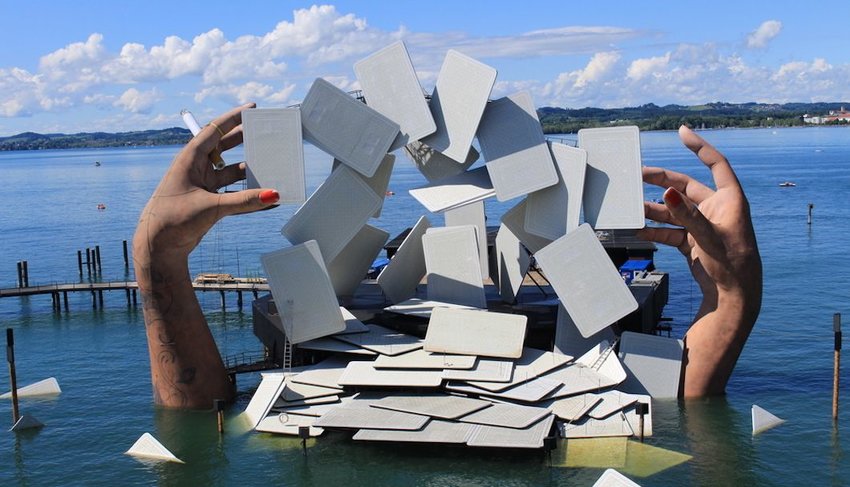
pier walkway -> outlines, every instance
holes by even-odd
[[[82,282],[74,283],[60,283],[0,289],[0,298],[40,295],[48,295],[52,297],[54,309],[60,310],[63,305],[66,310],[68,309],[68,293],[75,292],[91,293],[93,308],[103,307],[103,291],[125,291],[127,305],[137,305],[138,300],[137,295],[138,285],[136,281],[118,281]],[[243,302],[242,296],[243,292],[251,292],[256,300],[259,292],[269,292],[269,285],[264,282],[227,282],[201,283],[193,282],[193,286],[196,291],[207,292],[220,292],[222,307],[225,307],[225,292],[237,292],[237,304],[241,310]],[[239,281],[247,281],[250,279],[235,279]]]

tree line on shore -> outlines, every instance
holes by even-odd
[[[797,103],[775,104],[747,103],[738,104],[718,102],[695,106],[673,105],[659,106],[651,103],[635,107],[613,108],[597,108],[589,107],[577,109],[544,107],[537,110],[544,132],[548,134],[573,133],[583,128],[602,127],[620,125],[636,125],[642,130],[674,130],[683,124],[697,128],[742,128],[803,126],[803,114],[824,114],[842,109],[845,103]],[[8,137],[0,137],[0,150],[32,150],[177,145],[185,144],[192,136],[188,129],[174,127],[160,130],[114,133],[41,134],[28,132]]]

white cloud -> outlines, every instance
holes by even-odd
[[[769,20],[764,22],[754,31],[747,36],[747,48],[763,48],[767,46],[768,42],[778,35],[782,28],[782,22],[775,20]]]
[[[232,84],[208,87],[203,89],[196,94],[194,98],[197,103],[202,103],[209,98],[214,98],[222,101],[230,105],[238,105],[250,102],[258,102],[276,94],[272,86],[254,81],[251,81],[246,83],[237,85]]]
[[[663,71],[667,66],[670,60],[671,55],[668,51],[664,56],[660,56],[647,58],[643,58],[635,60],[631,63],[627,71],[627,77],[633,80],[639,80],[658,72]]]
[[[140,91],[135,88],[129,88],[114,102],[114,106],[122,108],[127,111],[133,113],[149,113],[154,105],[161,97],[157,89],[153,89],[148,91]]]

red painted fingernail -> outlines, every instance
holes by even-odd
[[[666,190],[664,194],[664,199],[667,204],[671,207],[676,208],[682,204],[682,198],[679,192],[671,187]]]
[[[259,198],[262,203],[267,204],[271,204],[276,203],[280,198],[280,194],[275,190],[270,189],[262,191],[259,195]]]

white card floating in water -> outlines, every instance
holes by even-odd
[[[242,110],[242,118],[247,188],[272,188],[280,193],[280,203],[301,203],[305,201],[306,195],[301,119],[300,110],[296,108],[272,109],[255,109]]]
[[[779,425],[786,421],[776,416],[764,409],[754,404],[751,411],[752,419],[752,435],[756,435]]]
[[[429,300],[463,305],[486,309],[487,305],[480,265],[477,231],[476,226],[467,225],[455,227],[430,228],[422,238],[427,274],[427,296]]]
[[[12,432],[23,431],[29,429],[36,429],[40,428],[45,425],[33,416],[24,414],[19,417],[18,419],[10,429],[9,431]]]
[[[522,92],[490,102],[485,111],[478,132],[478,138],[498,200],[504,201],[554,185],[558,182],[558,177],[538,119],[532,98],[528,92]]]
[[[253,429],[268,413],[280,396],[284,388],[286,379],[284,373],[264,373],[260,384],[251,399],[244,413]]]
[[[185,463],[173,454],[149,433],[146,432],[137,440],[125,454],[136,457],[141,458],[179,463]]]
[[[370,225],[364,225],[332,261],[327,266],[328,273],[335,292],[337,296],[351,296],[355,293],[375,258],[380,252],[389,237],[389,233],[385,231]]]
[[[435,353],[452,353],[490,357],[519,358],[522,354],[522,346],[525,336],[527,316],[521,315],[441,308],[435,308],[432,313],[424,343],[425,350]]]
[[[465,160],[479,125],[497,75],[496,70],[454,50],[449,50],[439,73],[430,103],[430,109],[436,123],[436,132],[424,138],[422,142],[458,162]]]
[[[678,396],[682,360],[684,351],[684,344],[682,340],[632,332],[623,332],[620,340],[619,356],[628,376],[621,388],[623,391],[641,394],[648,394],[655,398],[674,398]]]
[[[57,395],[61,393],[61,391],[58,382],[54,376],[25,386],[17,388],[17,394],[18,398]],[[12,395],[10,391],[0,395],[0,399],[11,399]]]
[[[298,210],[282,228],[281,232],[292,244],[299,244],[314,239],[318,244],[325,262],[332,262],[363,227],[371,216],[380,208],[382,200],[364,180],[346,166],[339,166]]]
[[[481,275],[483,279],[489,278],[489,273],[488,250],[486,220],[484,202],[479,201],[473,203],[449,209],[444,213],[445,225],[447,227],[470,225],[475,226],[478,246],[479,263],[481,270]]]
[[[595,229],[641,229],[645,224],[639,129],[635,126],[583,129],[578,131],[578,146],[587,152],[587,169],[583,197],[583,207],[585,220]]]
[[[468,204],[494,196],[495,192],[488,173],[486,167],[482,167],[435,181],[423,186],[409,190],[409,193],[427,209],[431,212],[436,213],[452,208]]]
[[[476,426],[471,424],[432,419],[422,429],[413,431],[401,430],[371,429],[361,429],[353,436],[353,440],[366,441],[402,442],[457,444],[465,444],[470,435]]]
[[[398,124],[364,104],[356,100],[324,79],[318,78],[314,82],[301,105],[303,135],[306,140],[339,160],[362,175],[369,177],[373,176],[399,132]]]
[[[582,336],[588,337],[596,333],[637,309],[638,304],[589,225],[584,223],[578,228],[537,252],[535,257]]]
[[[447,419],[457,419],[469,415],[481,410],[488,409],[494,405],[490,402],[484,400],[444,394],[404,394],[384,398],[371,404],[375,407],[423,415],[436,418]]]
[[[559,179],[557,184],[529,194],[527,199],[525,221],[525,230],[533,234],[554,240],[577,228],[579,224],[583,194],[587,155],[585,150],[554,142],[549,142],[549,149],[555,164],[558,173]]]
[[[470,147],[466,160],[462,163],[452,160],[441,153],[429,147],[420,141],[414,141],[405,146],[404,151],[414,164],[429,182],[433,182],[463,173],[478,160],[479,156],[478,151],[474,147]]]
[[[318,244],[314,241],[308,241],[303,244],[261,255],[261,259],[277,309],[280,315],[283,328],[290,342],[295,344],[336,333],[345,330],[345,324],[332,286],[320,254]]]
[[[398,41],[354,64],[354,70],[368,105],[391,120],[399,124],[401,132],[391,148],[396,149],[411,141],[416,141],[436,131],[436,126],[408,53],[403,41]]]
[[[601,476],[597,480],[592,487],[640,487],[640,485],[634,482],[614,469],[608,469],[605,470]]]
[[[422,241],[422,237],[430,226],[430,222],[425,216],[421,216],[402,243],[390,261],[381,272],[376,281],[391,302],[399,303],[415,295],[417,287],[426,273],[426,268]]]

